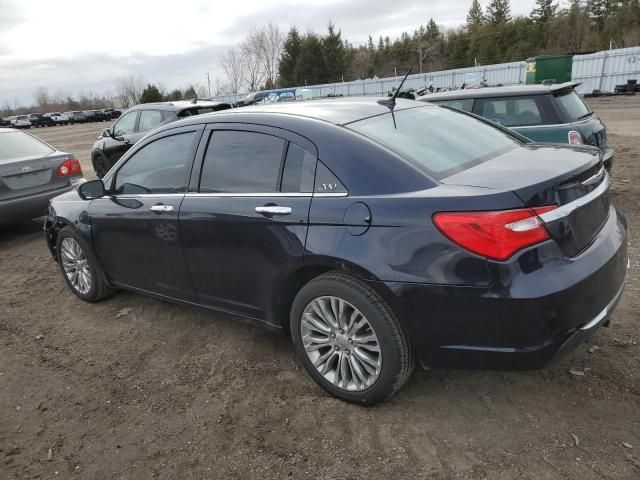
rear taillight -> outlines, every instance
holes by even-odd
[[[496,211],[462,212],[441,212],[434,215],[433,220],[438,229],[449,239],[463,248],[474,253],[493,260],[503,261],[509,258],[518,251],[549,239],[549,235],[539,215],[558,207],[555,206],[536,207],[538,208]]]
[[[57,171],[57,175],[63,177],[71,175],[76,175],[81,174],[81,166],[78,160],[72,158],[63,162],[59,167]]]
[[[568,143],[571,144],[583,144],[584,140],[580,132],[574,131],[569,131],[568,134]]]

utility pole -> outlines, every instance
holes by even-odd
[[[208,88],[208,92],[210,98],[211,96],[211,90],[210,75],[208,71],[206,75],[207,76]]]

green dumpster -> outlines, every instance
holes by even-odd
[[[544,82],[561,83],[571,81],[572,65],[573,55],[543,55],[527,59],[527,67],[526,84],[540,84]]]

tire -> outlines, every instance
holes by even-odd
[[[56,241],[56,249],[59,265],[64,278],[71,291],[78,297],[83,300],[89,302],[96,302],[108,297],[114,292],[109,286],[103,271],[93,252],[84,239],[70,227],[64,227],[58,234]],[[73,255],[77,253],[75,250],[68,250],[75,245],[79,249],[78,261],[82,262],[85,267],[80,275],[85,281],[75,285],[69,277],[66,268],[72,260]],[[88,279],[88,289],[87,286],[87,277]]]
[[[97,154],[93,162],[94,170],[98,178],[102,179],[106,174],[109,170],[108,160],[102,154]]]
[[[381,296],[358,279],[342,273],[329,273],[320,276],[307,283],[298,293],[293,302],[290,318],[291,335],[297,357],[314,380],[329,393],[345,401],[362,405],[372,405],[382,401],[397,391],[412,374],[415,364],[414,355],[405,333],[394,313]],[[343,311],[343,330],[324,322],[317,313],[322,304],[328,312]],[[368,381],[363,381],[354,365],[358,363],[360,372],[364,373]],[[333,359],[320,363],[318,368],[313,364],[320,362],[323,356]],[[358,329],[363,317],[367,325]],[[331,364],[326,373],[318,369],[327,368],[327,364]],[[368,339],[365,347],[362,339]],[[317,340],[315,344],[310,338]]]

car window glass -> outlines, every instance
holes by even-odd
[[[556,95],[557,100],[566,114],[567,121],[574,121],[588,116],[591,112],[579,95],[574,91]]]
[[[313,192],[313,187],[316,159],[314,155],[304,150],[293,143],[289,143],[283,172],[281,192]]]
[[[55,151],[44,143],[32,136],[18,131],[11,131],[0,134],[0,160],[4,160],[37,155],[47,155]]]
[[[261,133],[238,131],[215,131],[211,137],[205,157],[200,182],[200,192],[207,192],[252,193],[275,192],[277,189],[284,145],[284,139]]]
[[[121,117],[118,122],[114,125],[113,132],[115,136],[119,136],[134,133],[135,129],[135,123],[137,111],[133,111],[126,114]]]
[[[186,191],[191,162],[191,149],[195,132],[187,132],[165,137],[146,145],[132,155],[128,160],[117,172],[115,182],[115,194],[169,193],[178,193]]]
[[[542,115],[539,106],[534,98],[507,98],[503,99],[490,99],[484,100],[482,106],[480,115],[490,120],[505,126],[534,125],[538,125],[543,123]]]
[[[437,104],[445,106],[459,110],[467,112],[472,112],[474,99],[457,99],[455,100],[449,100],[441,101],[437,102]]]
[[[143,110],[140,114],[139,125],[138,132],[146,132],[154,128],[159,125],[162,121],[162,115],[160,111],[154,110]]]

